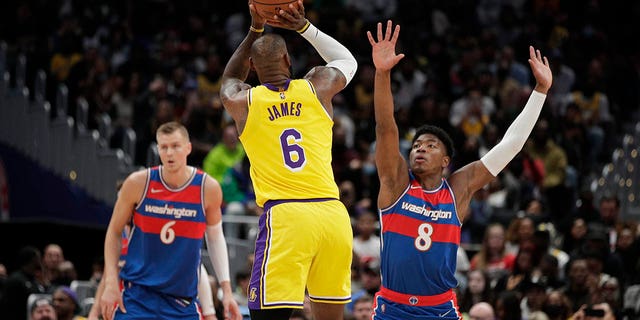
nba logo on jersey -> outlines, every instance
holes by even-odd
[[[409,303],[412,305],[416,305],[418,302],[418,298],[415,296],[413,296],[409,298]]]
[[[286,97],[284,93],[285,92],[280,92],[279,94],[281,99],[283,100],[287,98]]]

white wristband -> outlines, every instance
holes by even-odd
[[[213,226],[207,226],[205,240],[206,238],[207,250],[211,261],[215,271],[218,282],[230,281],[228,254],[227,247],[222,228],[222,221]]]
[[[526,142],[538,118],[546,98],[546,95],[536,91],[533,91],[530,96],[522,111],[512,123],[505,133],[503,139],[480,159],[487,169],[493,176],[497,176],[506,166],[520,151]]]

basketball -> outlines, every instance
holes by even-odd
[[[263,17],[269,20],[272,20],[273,16],[277,14],[281,9],[285,10],[288,8],[289,4],[297,2],[297,0],[253,0],[252,2],[258,13]]]

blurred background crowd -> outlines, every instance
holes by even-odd
[[[396,112],[404,151],[408,151],[414,129],[423,124],[437,124],[452,135],[457,151],[449,171],[478,159],[497,143],[524,104],[535,84],[527,63],[529,44],[539,48],[549,59],[555,77],[542,114],[525,148],[493,182],[475,194],[462,230],[463,250],[459,253],[459,303],[464,313],[479,301],[489,302],[496,310],[497,319],[565,319],[582,305],[607,301],[619,318],[638,310],[640,274],[640,244],[637,220],[625,218],[619,195],[594,192],[592,186],[623,136],[637,123],[640,92],[640,3],[634,1],[484,0],[306,0],[306,15],[315,25],[347,46],[360,62],[354,81],[333,100],[335,111],[333,166],[341,197],[352,217],[354,229],[354,300],[368,302],[380,284],[376,202],[378,180],[373,160],[375,132],[373,117],[373,66],[365,33],[389,18],[403,27],[398,50],[406,55],[392,75]],[[117,1],[29,0],[2,3],[0,34],[8,46],[9,60],[19,52],[28,56],[28,76],[41,69],[47,71],[47,99],[54,102],[57,85],[64,84],[69,90],[69,102],[83,97],[89,104],[88,128],[98,129],[98,118],[109,115],[112,125],[109,146],[121,148],[125,129],[133,129],[137,135],[135,165],[149,165],[146,155],[158,125],[175,119],[188,127],[193,147],[188,164],[204,169],[223,185],[225,215],[255,216],[261,213],[253,201],[247,160],[230,117],[224,111],[219,98],[220,80],[225,63],[247,32],[250,23],[246,1],[179,1],[159,0]],[[0,267],[1,284],[10,284],[6,274],[18,272],[38,274],[36,282],[44,292],[53,292],[53,284],[71,285],[74,276],[46,277],[73,263],[50,265],[44,248],[32,248],[22,252],[20,269],[10,270]],[[325,64],[309,44],[294,32],[269,28],[267,32],[279,32],[287,40],[295,77],[302,77],[312,66]],[[237,275],[239,302],[246,304],[246,268],[231,271]],[[357,302],[348,306],[348,317],[368,319],[358,315]],[[45,270],[31,265],[41,249]],[[250,228],[243,228],[233,235],[246,239],[252,236]],[[0,301],[10,301],[13,292],[4,290]],[[100,262],[96,262],[95,279],[100,277]],[[75,116],[74,103],[70,103],[69,115]],[[309,320],[309,313],[296,315]]]

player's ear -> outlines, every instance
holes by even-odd
[[[284,58],[287,68],[290,68],[292,64],[291,63],[290,57],[288,53],[285,53],[284,56]]]
[[[255,68],[253,60],[250,56],[249,58],[250,70],[255,71]]]
[[[191,154],[192,148],[192,144],[190,141],[187,145],[187,155]]]
[[[449,166],[451,159],[451,157],[447,155],[445,155],[442,159],[442,168],[445,168]]]

